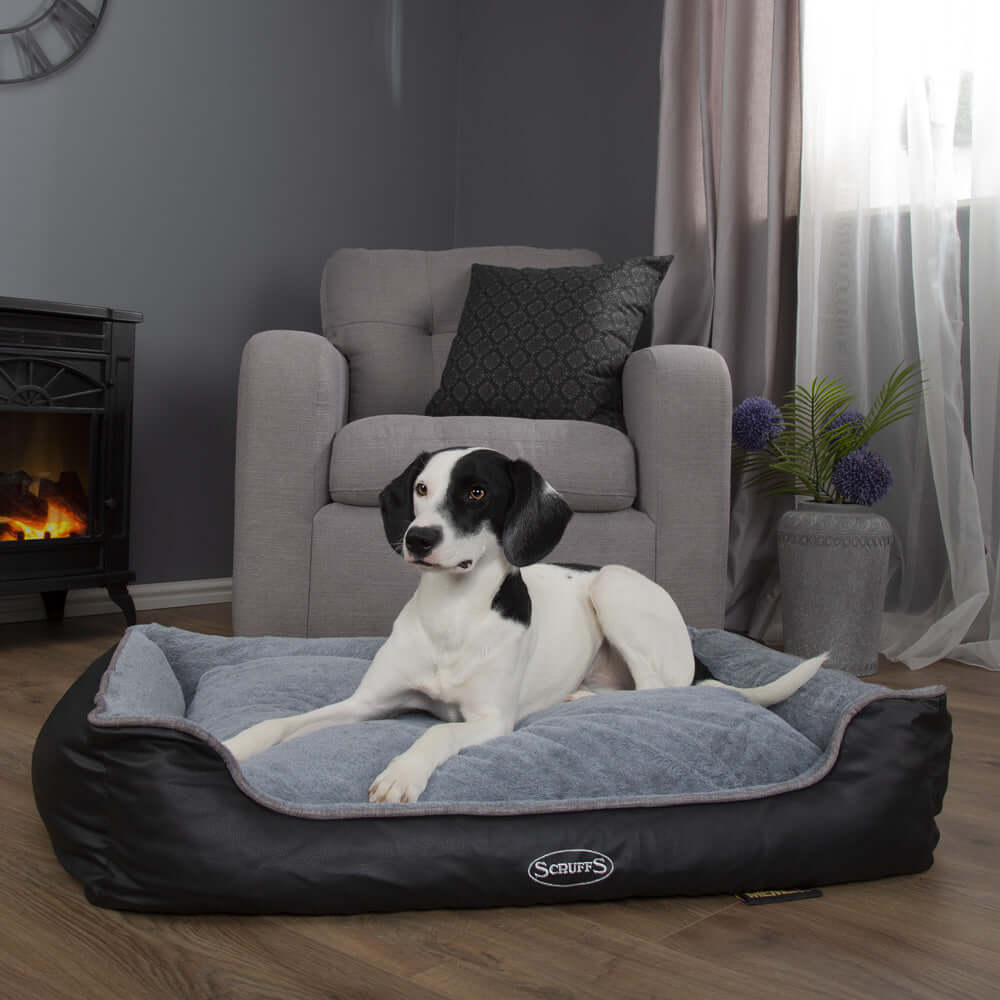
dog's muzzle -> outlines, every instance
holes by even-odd
[[[406,534],[404,542],[406,550],[416,559],[423,559],[440,543],[443,537],[442,529],[438,527],[410,527]]]

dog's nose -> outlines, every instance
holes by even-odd
[[[421,527],[410,527],[405,536],[405,544],[408,551],[416,558],[424,558],[442,539],[443,534],[440,527]]]

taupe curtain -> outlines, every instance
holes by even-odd
[[[759,394],[779,402],[793,383],[795,366],[796,243],[801,137],[799,51],[799,0],[666,0],[663,22],[658,174],[654,252],[677,255],[657,302],[653,343],[697,343],[715,348],[724,356],[732,373],[734,402]],[[734,481],[726,627],[763,636],[773,602],[776,557],[774,524],[787,505],[758,496]],[[692,447],[697,447],[697,429],[692,429]]]

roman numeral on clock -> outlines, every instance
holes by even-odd
[[[15,46],[24,75],[29,78],[43,75],[52,69],[52,64],[39,44],[30,28],[25,29],[12,35],[12,40]]]
[[[77,0],[56,0],[50,15],[51,21],[62,33],[73,48],[81,48],[86,43],[97,28],[98,19]]]

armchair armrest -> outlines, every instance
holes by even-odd
[[[233,625],[236,635],[307,634],[313,517],[329,500],[329,467],[332,438],[347,419],[348,391],[348,362],[326,338],[305,332],[272,330],[254,335],[244,349],[240,372],[237,417],[233,589]]]
[[[730,453],[732,398],[729,370],[720,354],[708,348],[686,345],[661,345],[636,351],[629,359],[623,372],[623,403],[627,428],[637,453],[638,490],[635,506],[655,523],[655,580],[671,593],[690,626],[723,626],[726,590],[726,565],[729,531]]]

